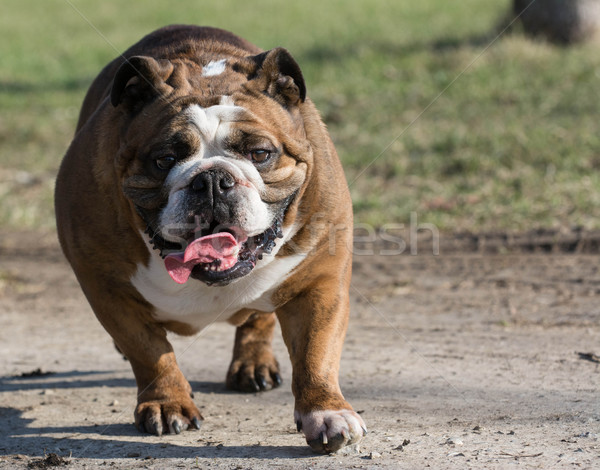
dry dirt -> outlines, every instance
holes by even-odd
[[[225,468],[229,469],[306,468],[544,468],[600,468],[600,256],[593,254],[484,254],[443,245],[439,257],[424,250],[417,256],[355,256],[351,319],[341,366],[341,383],[344,394],[365,419],[370,432],[360,446],[332,456],[313,455],[294,426],[289,362],[280,336],[274,341],[284,379],[283,387],[270,392],[246,395],[226,392],[223,382],[232,349],[234,330],[228,324],[216,323],[195,338],[173,338],[180,365],[195,390],[195,399],[205,418],[202,430],[158,438],[138,434],[132,423],[136,387],[128,364],[118,354],[88,306],[55,241],[54,234],[0,234],[0,425],[0,468]]]

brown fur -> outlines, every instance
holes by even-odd
[[[228,320],[238,326],[232,362],[226,380],[230,388],[252,391],[278,386],[279,370],[270,346],[276,314],[293,364],[292,388],[298,411],[352,409],[341,394],[338,382],[338,369],[349,310],[348,292],[351,274],[350,250],[352,222],[351,203],[340,161],[316,109],[296,81],[278,71],[285,66],[292,75],[301,73],[291,64],[281,62],[276,51],[261,56],[262,64],[247,58],[261,51],[244,40],[220,29],[174,26],[151,33],[123,54],[126,59],[141,54],[156,58],[156,62],[145,62],[152,68],[151,83],[146,85],[136,77],[139,92],[159,92],[176,104],[175,98],[185,97],[205,103],[222,94],[231,94],[238,104],[262,111],[261,122],[285,146],[276,175],[263,199],[279,200],[300,184],[295,200],[287,211],[284,226],[301,223],[302,228],[276,256],[289,256],[299,249],[311,253],[273,295],[276,312],[255,312],[243,308]],[[191,397],[191,388],[177,366],[173,350],[166,338],[166,330],[189,335],[196,331],[189,325],[177,321],[158,323],[153,317],[153,308],[129,282],[140,263],[148,263],[149,254],[140,233],[145,227],[129,198],[140,197],[140,205],[155,206],[161,184],[140,174],[139,163],[131,165],[131,153],[159,139],[160,119],[156,118],[157,131],[149,127],[149,121],[131,119],[133,100],[125,86],[132,80],[120,57],[105,67],[92,85],[83,104],[75,138],[61,166],[56,187],[56,212],[60,242],[98,319],[132,365],[138,387],[138,405],[134,413],[137,427],[153,433],[172,432],[197,424],[202,418]],[[200,75],[201,63],[226,55],[238,61],[234,71],[227,72],[217,81],[205,79]],[[170,109],[160,98],[143,109],[148,116],[164,116]]]
[[[228,388],[248,392],[255,392],[279,386],[281,382],[281,378],[279,374],[279,365],[273,354],[271,343],[276,320],[274,314],[255,313],[247,319],[245,323],[237,328],[232,361],[227,373],[226,384]]]

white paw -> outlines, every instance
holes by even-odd
[[[367,432],[366,425],[360,416],[352,410],[343,409],[341,410],[324,410],[314,411],[303,414],[296,412],[294,414],[298,430],[302,430],[306,438],[307,443],[317,452],[328,453],[335,452],[345,446],[358,443]]]

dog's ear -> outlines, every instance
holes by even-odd
[[[297,105],[305,100],[306,96],[306,88],[303,76],[299,66],[288,51],[286,49],[279,47],[251,57],[250,60],[256,64],[256,70],[253,78],[259,83],[263,91],[267,93],[285,107],[289,107]]]
[[[142,56],[134,56],[127,59],[119,68],[114,78],[110,96],[112,105],[116,107],[122,104],[132,108],[137,108],[141,105],[145,104],[160,95],[165,93],[172,88],[165,82],[172,73],[174,68],[172,63],[167,60],[156,60],[150,57]]]

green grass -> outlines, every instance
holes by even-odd
[[[53,226],[52,192],[54,175],[70,140],[85,91],[102,66],[149,31],[168,23],[194,23],[223,27],[239,34],[266,49],[283,44],[301,64],[311,96],[324,116],[343,161],[353,197],[357,221],[378,225],[391,222],[408,223],[411,212],[417,212],[420,222],[436,223],[442,230],[523,230],[542,227],[600,227],[600,50],[597,43],[567,49],[525,39],[520,34],[505,35],[490,45],[499,21],[511,1],[478,0],[448,1],[351,0],[288,2],[265,0],[251,2],[211,1],[148,2],[37,0],[3,0],[0,32],[0,227],[33,228]]]

